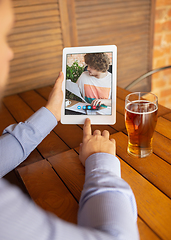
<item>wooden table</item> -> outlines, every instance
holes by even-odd
[[[127,135],[124,120],[124,101],[125,97],[129,92],[118,87],[117,92],[117,121],[115,125],[111,126],[92,126],[93,130],[98,129],[102,130],[107,129],[116,141],[117,147],[117,155],[121,162],[122,178],[128,182],[132,189],[136,198],[138,210],[138,224],[141,240],[171,239],[171,138],[171,110],[159,105],[157,126],[154,135],[153,145],[154,151],[152,155],[143,159],[139,159],[129,156],[126,151],[127,145]],[[59,123],[57,126],[16,170],[32,199],[40,206],[45,209],[70,222],[77,223],[77,216],[78,204],[84,181],[84,168],[79,161],[78,156],[79,144],[82,140],[82,125],[63,125]],[[51,86],[22,93],[17,95],[9,96],[4,98],[0,116],[0,127],[1,131],[7,126],[12,123],[26,120],[32,114],[42,106],[46,104],[47,99],[52,87]]]

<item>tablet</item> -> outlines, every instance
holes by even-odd
[[[64,74],[63,88],[64,98],[61,111],[61,124],[84,124],[85,118],[90,118],[92,124],[108,124],[113,125],[116,121],[116,82],[117,60],[117,47],[114,45],[106,45],[102,46],[93,46],[79,47],[63,48],[63,55],[62,70]]]

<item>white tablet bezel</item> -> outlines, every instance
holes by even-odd
[[[116,90],[117,62],[117,47],[114,45],[103,45],[101,46],[96,46],[76,47],[68,47],[63,49],[63,55],[62,70],[64,75],[64,79],[62,88],[64,96],[61,111],[61,123],[64,124],[84,124],[85,119],[88,118],[91,120],[91,124],[104,125],[108,124],[112,125],[116,123]],[[112,77],[111,95],[112,103],[112,114],[110,115],[65,115],[65,102],[66,82],[66,71],[67,55],[70,54],[92,53],[96,53],[98,52],[111,52],[112,54]]]

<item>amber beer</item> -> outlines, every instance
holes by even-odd
[[[125,121],[128,134],[128,146],[127,150],[129,154],[142,158],[147,156],[151,154],[152,152],[152,142],[154,130],[157,122],[157,114],[158,108],[157,97],[153,94],[148,94],[148,96],[146,100],[145,98],[141,96],[145,93],[132,93],[127,96],[125,103]]]

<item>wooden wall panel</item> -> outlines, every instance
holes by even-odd
[[[10,76],[5,95],[9,95],[44,86],[53,84],[61,68],[62,52],[63,47],[70,46],[80,46],[97,45],[116,44],[118,48],[118,85],[124,87],[142,74],[151,69],[152,56],[153,28],[153,23],[154,15],[153,15],[155,0],[125,0],[123,1],[117,0],[41,0],[13,0],[15,16],[15,26],[9,38],[9,45],[13,48],[15,57],[11,64]],[[150,83],[146,79],[140,89],[146,88],[146,90],[150,90]]]
[[[86,0],[88,1],[80,0],[75,0],[75,7],[78,37],[78,45],[92,45],[115,44],[118,48],[118,85],[121,87],[125,87],[132,81],[149,70],[151,69],[151,44],[152,38],[151,31],[153,31],[153,24],[150,25],[153,20],[151,17],[152,10],[154,7],[154,1],[148,0],[127,0],[123,1],[115,0]],[[145,80],[142,85],[135,90],[146,88],[146,90],[150,90],[150,83]]]
[[[14,52],[14,60],[11,61],[11,66],[8,85],[5,94],[8,95],[15,93],[22,92],[27,90],[36,88],[47,85],[53,84],[58,74],[61,69],[62,53],[63,46],[63,39],[61,25],[61,16],[59,8],[59,3],[55,0],[39,0],[22,0],[24,1],[13,0],[14,9],[15,15],[15,26],[12,33],[9,37],[9,43],[12,48]]]

